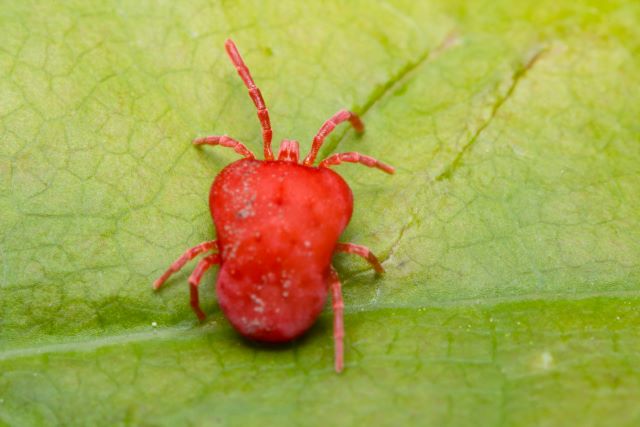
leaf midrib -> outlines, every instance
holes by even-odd
[[[65,342],[60,342],[62,336],[55,336],[56,343],[46,343],[37,345],[21,347],[0,351],[0,362],[39,356],[45,354],[88,352],[98,349],[133,343],[140,343],[150,341],[186,341],[205,337],[210,334],[226,334],[233,328],[227,323],[219,324],[218,322],[199,325],[189,322],[183,322],[179,325],[167,326],[142,326],[135,328],[136,332],[117,333],[81,340],[69,340]],[[577,296],[573,294],[568,299],[566,294],[546,294],[542,298],[540,294],[523,295],[511,298],[506,297],[492,298],[467,298],[439,304],[410,306],[410,305],[395,306],[391,304],[379,305],[375,307],[352,305],[345,307],[345,317],[351,318],[368,316],[374,313],[382,313],[386,311],[392,311],[396,313],[414,313],[418,310],[438,310],[447,309],[462,310],[472,308],[479,311],[497,310],[504,305],[517,305],[534,302],[542,304],[572,303],[605,298],[609,300],[640,304],[640,291],[636,290],[626,291],[596,292]],[[318,321],[326,320],[325,324],[329,325],[333,315],[327,308],[319,317]]]

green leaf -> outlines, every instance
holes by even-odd
[[[4,2],[0,16],[0,424],[15,425],[265,425],[640,425],[640,120],[640,5],[632,1],[560,0],[472,2],[457,1],[329,2],[105,2]],[[368,245],[382,260],[388,274],[378,279],[362,260],[339,254],[335,260],[345,288],[346,370],[340,375],[334,374],[330,308],[303,339],[277,348],[244,342],[230,327],[214,301],[215,271],[205,276],[201,299],[210,318],[201,326],[189,308],[186,280],[191,264],[156,294],[150,283],[186,248],[215,236],[207,205],[208,188],[216,173],[238,156],[226,149],[196,149],[189,143],[194,136],[227,133],[260,153],[260,130],[251,101],[222,49],[226,37],[235,39],[269,105],[276,139],[299,139],[305,154],[311,138],[325,119],[343,106],[361,113],[368,131],[360,138],[344,125],[331,137],[322,153],[357,150],[397,166],[393,177],[354,164],[336,167],[355,191],[355,213],[343,240]]]

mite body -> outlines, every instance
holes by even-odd
[[[338,243],[338,238],[349,222],[353,209],[353,195],[347,183],[328,167],[345,162],[359,163],[393,173],[392,167],[367,156],[352,152],[333,154],[314,167],[315,158],[326,136],[341,122],[349,121],[359,133],[365,129],[356,114],[342,110],[325,122],[314,139],[309,155],[300,164],[298,141],[283,140],[276,160],[271,150],[271,127],[268,112],[261,95],[232,41],[227,39],[225,47],[258,110],[258,116],[262,127],[265,160],[259,160],[241,143],[227,136],[210,136],[194,139],[195,144],[219,145],[231,148],[244,157],[223,169],[214,180],[209,197],[210,208],[218,239],[205,242],[185,251],[153,285],[157,289],[189,260],[204,252],[214,252],[200,261],[189,278],[192,307],[200,320],[206,318],[199,305],[198,286],[205,271],[213,265],[220,264],[216,287],[219,305],[235,329],[248,338],[269,342],[282,342],[294,339],[310,328],[322,310],[329,292],[331,292],[334,312],[335,368],[339,373],[343,368],[343,307],[340,281],[330,262],[335,252],[347,252],[363,256],[379,274],[384,271],[375,256],[366,247],[348,243]]]

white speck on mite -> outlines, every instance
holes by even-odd
[[[264,311],[264,301],[256,295],[251,293],[250,297],[253,303],[255,304],[254,311],[259,313],[263,313]]]
[[[151,324],[151,326],[155,328],[156,327],[158,326],[157,322],[153,321]]]

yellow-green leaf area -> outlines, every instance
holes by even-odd
[[[640,425],[640,100],[640,5],[632,1],[401,1],[379,2],[122,2],[108,0],[93,2],[4,2],[0,12],[0,425],[235,425],[631,426]],[[364,261],[343,254],[335,257],[345,294],[346,368],[340,376],[334,373],[330,306],[304,338],[280,347],[265,347],[242,340],[224,318],[214,299],[215,270],[205,276],[200,294],[208,319],[200,325],[189,308],[186,282],[192,263],[155,294],[150,284],[185,249],[215,236],[208,205],[208,190],[215,175],[238,156],[229,149],[192,147],[193,137],[226,133],[261,154],[261,133],[253,106],[222,47],[228,36],[236,41],[270,109],[276,150],[281,139],[299,139],[304,155],[321,123],[342,107],[359,112],[367,129],[361,137],[345,126],[337,129],[320,154],[358,150],[397,167],[394,177],[350,163],[335,167],[354,191],[356,211],[342,239],[371,247],[388,272],[377,278]]]

